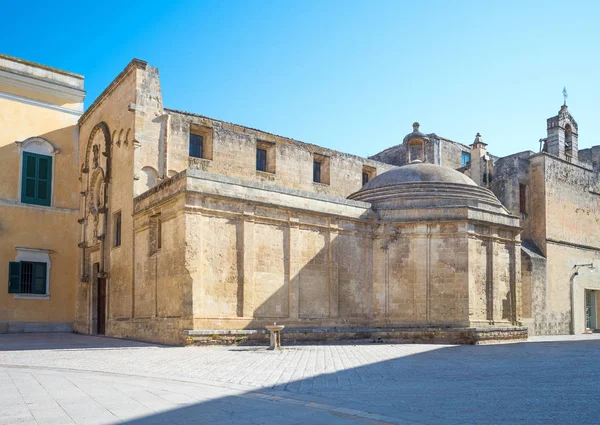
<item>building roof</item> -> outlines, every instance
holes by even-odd
[[[451,168],[443,166],[425,163],[413,163],[382,173],[367,183],[361,190],[366,190],[407,183],[428,182],[453,183],[471,186],[477,186],[475,182],[465,175]]]
[[[85,77],[82,75],[66,71],[48,66],[18,58],[3,54],[0,54],[0,59],[3,59],[19,63],[24,65],[38,68],[42,69],[56,73],[80,79],[82,79]]]

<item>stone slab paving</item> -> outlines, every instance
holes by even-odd
[[[600,386],[600,335],[587,335],[579,337],[538,337],[527,343],[480,346],[393,344],[348,344],[291,346],[279,352],[266,351],[266,347],[170,347],[116,339],[69,334],[0,335],[0,425],[27,424],[213,424],[350,424],[363,423],[428,424],[600,424],[600,402],[596,401]]]

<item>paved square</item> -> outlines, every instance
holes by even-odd
[[[115,339],[71,334],[0,335],[0,425],[35,424],[59,425],[64,424],[324,424],[353,423],[436,424],[599,424],[598,408],[600,335],[573,337],[538,337],[527,343],[484,346],[389,344],[293,346],[278,352],[267,351],[264,347],[169,347]]]

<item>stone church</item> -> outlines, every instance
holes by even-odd
[[[598,280],[592,270],[600,252],[597,164],[600,160],[600,146],[578,151],[578,126],[565,105],[547,123],[547,136],[540,140],[540,152],[527,151],[502,158],[491,155],[479,133],[469,146],[421,130],[418,122],[401,143],[367,159],[246,127],[163,106],[158,69],[134,59],[72,125],[55,120],[56,128],[71,131],[74,138],[56,138],[52,132],[30,134],[26,124],[36,111],[10,112],[30,99],[32,90],[16,95],[12,87],[0,85],[0,127],[22,125],[14,135],[0,138],[0,147],[7,152],[0,161],[21,164],[17,173],[0,170],[0,237],[3,241],[0,266],[8,278],[8,290],[0,292],[0,331],[65,330],[176,344],[264,339],[264,326],[276,322],[285,326],[284,339],[304,340],[361,338],[475,343],[523,339],[532,334],[581,333],[596,330]],[[62,71],[3,56],[0,72],[36,80],[38,87],[67,74]],[[3,221],[17,221],[24,212],[42,217],[63,212],[66,219],[51,219],[57,234],[45,234],[41,228],[5,226]],[[24,151],[32,137],[51,153]],[[31,179],[31,187],[53,187],[53,191],[24,193]],[[50,108],[48,99],[39,97],[35,107]]]

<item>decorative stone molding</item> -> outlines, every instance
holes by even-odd
[[[24,150],[29,152],[42,154],[45,155],[52,155],[60,153],[61,150],[55,146],[51,142],[44,138],[35,136],[37,137],[31,137],[23,141],[17,141],[15,142],[22,152]]]

